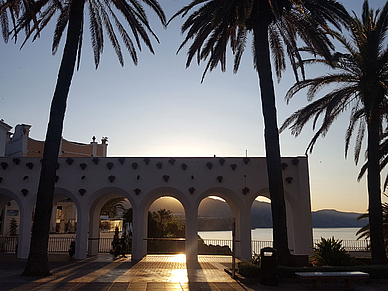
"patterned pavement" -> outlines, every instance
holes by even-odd
[[[167,290],[202,291],[206,290],[239,291],[261,290],[265,291],[280,290],[301,291],[314,290],[311,284],[292,280],[288,282],[281,282],[279,286],[245,285],[233,280],[224,270],[225,266],[231,268],[231,258],[224,256],[199,256],[198,262],[186,262],[185,255],[149,255],[138,262],[132,262],[129,257],[113,260],[110,255],[101,255],[80,261],[70,260],[65,256],[60,259],[54,259],[50,260],[52,267],[52,276],[40,278],[32,278],[20,276],[24,266],[24,262],[0,259],[0,290],[37,290],[41,291],[58,290],[68,291],[81,290],[101,291],[105,290],[116,291],[127,290],[146,291]],[[360,283],[355,285],[354,291],[388,290],[387,281],[370,284]],[[345,290],[343,282],[329,283],[323,285],[322,290]]]

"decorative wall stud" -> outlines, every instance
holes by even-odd
[[[244,157],[243,160],[245,164],[248,164],[250,160],[250,158],[246,157]]]
[[[55,181],[57,183],[59,179],[59,176],[57,174]]]
[[[244,187],[242,190],[243,194],[245,195],[249,193],[250,189],[248,187]]]
[[[168,162],[172,165],[174,165],[174,164],[176,160],[174,158],[170,158]]]
[[[191,179],[194,180],[194,176],[192,175],[191,174]]]
[[[149,164],[150,160],[149,158],[144,158],[144,160],[143,160],[147,166]]]
[[[110,171],[113,167],[115,165],[111,162],[107,162],[109,163],[106,163],[106,165]]]
[[[209,162],[205,165],[210,169],[212,169],[213,165],[211,162]]]
[[[69,158],[66,159],[66,163],[69,165],[73,165],[72,164],[74,161],[74,159],[69,157]]]
[[[82,188],[78,190],[80,191],[79,192],[82,197],[86,192],[86,189]]]
[[[119,163],[122,165],[124,164],[125,160],[125,158],[121,157],[122,158],[118,158]]]
[[[225,159],[224,158],[221,158],[220,157],[219,162],[222,166],[225,162]]]
[[[1,162],[1,166],[4,170],[8,167],[8,163],[4,162]]]
[[[28,179],[28,175],[26,176],[25,177],[24,175],[23,180],[27,180]]]
[[[292,164],[294,165],[298,165],[299,163],[299,159],[296,157],[292,159]]]
[[[237,168],[237,164],[232,164],[230,165],[233,171]]]
[[[141,193],[141,189],[137,188],[135,189],[134,190],[135,194],[138,195]]]
[[[19,165],[20,161],[20,158],[13,158],[13,162],[17,165]]]
[[[133,163],[131,164],[133,165],[131,165],[133,169],[137,170],[136,169],[138,168],[138,164],[135,162]]]
[[[27,164],[26,162],[26,166],[30,169],[33,169],[33,165],[34,166],[32,162],[28,162]]]
[[[83,180],[87,177],[84,175],[82,177],[81,175],[81,180]]]
[[[185,170],[186,170],[188,166],[184,163],[182,163],[181,166],[182,169]]]
[[[140,179],[140,175],[137,175],[137,178],[135,179],[139,180]]]
[[[223,179],[223,176],[217,176],[217,179],[219,183],[221,183]]]
[[[281,166],[282,170],[285,170],[288,166],[288,164],[284,162],[280,164],[282,165]]]
[[[4,178],[0,177],[0,183],[4,180],[2,179]]]
[[[195,192],[195,188],[193,187],[191,187],[188,189],[191,195],[192,194]]]
[[[111,174],[108,178],[111,183],[115,180],[116,177],[112,175]]]
[[[285,178],[286,182],[290,184],[291,184],[291,183],[293,179],[293,177],[289,177]]]
[[[78,166],[80,166],[83,171],[87,166],[87,164],[83,163],[82,163]]]
[[[27,195],[29,191],[28,189],[22,189],[21,191],[23,195],[23,196],[27,196]]]
[[[168,181],[170,177],[169,175],[164,175],[163,178],[164,181],[167,182],[168,182]]]
[[[157,168],[161,169],[163,165],[163,163],[162,162],[158,162],[156,165]]]
[[[96,166],[99,162],[99,158],[96,157],[91,160],[95,163]]]

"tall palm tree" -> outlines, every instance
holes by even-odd
[[[0,0],[0,24],[2,32],[3,39],[5,43],[7,43],[11,34],[14,30],[17,25],[17,23],[19,16],[25,14],[29,14],[34,23],[37,23],[36,15],[39,11],[41,7],[40,3],[38,3],[32,0]],[[17,34],[14,34],[15,42],[17,41]],[[29,27],[25,27],[27,30],[28,33]],[[10,29],[10,25],[12,26]]]
[[[345,147],[346,153],[352,133],[358,126],[358,132],[356,141],[355,158],[357,163],[365,130],[368,134],[367,141],[367,168],[368,176],[367,180],[369,199],[369,215],[372,261],[377,264],[383,264],[387,262],[384,244],[379,161],[380,157],[379,148],[380,135],[382,134],[382,119],[385,115],[380,112],[387,102],[386,97],[388,82],[388,47],[384,44],[384,40],[388,35],[388,1],[381,11],[374,11],[369,9],[368,0],[363,3],[363,9],[361,19],[356,16],[349,20],[350,33],[349,37],[333,32],[333,36],[342,46],[345,52],[343,53],[338,52],[333,55],[334,61],[330,63],[319,57],[315,57],[307,62],[324,64],[334,69],[332,73],[312,79],[305,80],[294,85],[287,93],[286,100],[288,100],[302,89],[309,88],[307,96],[310,101],[314,98],[321,87],[328,85],[337,85],[334,89],[319,99],[292,114],[282,125],[281,130],[290,127],[293,135],[298,135],[309,120],[313,119],[314,128],[322,115],[322,123],[316,132],[308,146],[308,150],[312,151],[318,137],[325,135],[336,118],[344,111],[351,108],[352,112],[346,136],[347,141]]]
[[[327,23],[331,23],[336,26],[349,16],[341,4],[333,0],[279,0],[275,1],[245,0],[194,0],[175,14],[172,18],[179,16],[185,17],[195,7],[202,5],[188,16],[181,29],[187,35],[178,50],[179,52],[191,39],[193,43],[189,46],[186,67],[190,66],[193,58],[197,55],[198,62],[207,60],[203,78],[209,69],[213,70],[220,63],[222,72],[226,70],[226,61],[227,47],[229,43],[234,55],[234,72],[237,72],[246,45],[248,32],[253,34],[253,57],[254,67],[258,74],[265,128],[265,139],[267,163],[267,169],[273,219],[273,235],[274,245],[282,262],[287,262],[290,256],[288,247],[285,205],[278,130],[277,122],[274,87],[272,78],[271,51],[278,81],[286,67],[285,54],[289,56],[297,80],[300,73],[304,76],[304,72],[297,46],[298,38],[302,39],[307,45],[313,47],[323,54],[329,57],[331,44],[325,33],[328,28]]]
[[[147,4],[159,17],[164,26],[166,22],[164,13],[156,0],[117,0],[113,1],[87,0],[37,0],[45,2],[37,24],[33,23],[33,19],[30,14],[26,13],[21,16],[18,22],[18,28],[15,33],[27,27],[31,27],[31,31],[27,35],[26,40],[31,37],[35,39],[58,11],[59,15],[56,24],[52,49],[54,54],[57,50],[61,37],[67,26],[67,32],[65,46],[52,102],[45,144],[34,219],[29,257],[23,274],[29,276],[38,276],[49,275],[48,256],[47,251],[49,232],[49,227],[55,182],[56,168],[68,93],[76,64],[77,55],[79,65],[84,23],[85,3],[88,7],[89,15],[89,27],[96,68],[98,67],[104,43],[104,29],[118,57],[120,64],[124,64],[121,48],[114,27],[115,26],[134,63],[137,64],[136,44],[141,49],[140,44],[142,40],[150,51],[154,53],[148,33],[150,33],[157,39],[151,29],[145,12],[140,2]],[[127,22],[135,40],[135,45],[121,22]],[[117,16],[119,11],[122,17]]]

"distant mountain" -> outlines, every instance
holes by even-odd
[[[363,219],[359,221],[357,219],[360,215],[360,213],[354,213],[342,212],[332,209],[325,210],[321,210],[312,212],[313,227],[320,228],[330,228],[353,227],[362,227],[368,223],[367,219]]]
[[[205,199],[200,204],[198,216],[199,217],[198,226],[198,231],[209,230],[230,230],[232,227],[232,216],[230,208],[228,204],[222,201],[213,199]],[[356,213],[342,212],[332,209],[326,209],[312,212],[312,223],[314,228],[330,228],[353,227],[361,227],[367,224],[367,219],[363,219],[357,222],[357,217],[362,213]],[[259,228],[272,227],[271,207],[269,203],[264,202],[254,201],[251,210],[251,228]],[[150,208],[151,211],[156,211],[161,208],[165,208],[170,210],[178,215],[184,215],[184,211],[182,205],[170,199],[171,200],[157,200]]]

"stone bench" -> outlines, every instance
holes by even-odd
[[[353,282],[356,280],[369,279],[369,274],[367,273],[356,271],[349,271],[347,272],[296,272],[295,275],[299,278],[303,280],[309,280],[314,282],[314,287],[319,290],[321,289],[322,281],[328,279],[340,279],[345,281],[345,286],[346,290],[353,290]]]

